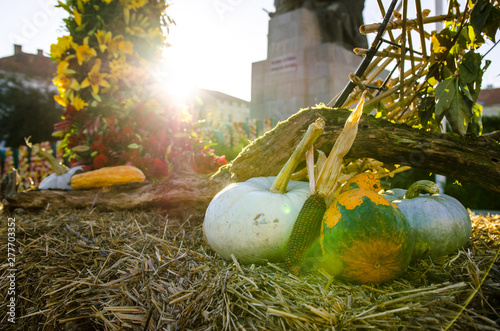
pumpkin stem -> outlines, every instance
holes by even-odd
[[[293,173],[293,172],[304,157],[306,151],[308,150],[324,131],[325,121],[319,117],[315,122],[310,124],[305,134],[297,146],[285,165],[277,176],[270,189],[271,192],[286,194],[286,189],[289,182]]]
[[[39,145],[34,145],[29,141],[31,137],[27,137],[29,138],[25,138],[26,145],[30,148],[34,150],[35,154],[45,159],[50,165],[56,176],[59,176],[67,172],[68,170],[66,167],[59,163],[55,157],[50,153],[40,148]]]
[[[421,180],[412,184],[408,189],[404,197],[406,199],[412,199],[417,197],[422,193],[429,193],[430,195],[437,194],[439,193],[439,189],[436,183],[433,182],[428,180]]]

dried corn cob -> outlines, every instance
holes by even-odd
[[[291,274],[298,275],[303,261],[307,251],[314,241],[319,236],[323,217],[326,210],[326,206],[324,197],[318,194],[313,194],[305,201],[292,230],[285,255],[285,267]]]

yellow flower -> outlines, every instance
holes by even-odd
[[[145,34],[145,33],[144,29],[138,26],[132,25],[134,26],[128,27],[126,28],[126,32],[129,34],[133,35],[137,35],[141,36]]]
[[[108,76],[107,75],[106,73],[101,73],[100,70],[101,65],[101,61],[100,59],[96,59],[94,65],[89,73],[87,78],[85,78],[81,85],[81,88],[85,88],[89,86],[91,86],[94,93],[97,94],[99,93],[99,89],[100,87],[109,88],[110,84],[104,79]]]
[[[63,74],[59,74],[52,79],[53,84],[57,87],[60,92],[64,93],[66,89],[70,87],[71,83],[71,79],[65,75]]]
[[[90,1],[91,0],[82,0],[83,3],[86,3]]]
[[[69,65],[69,62],[65,61],[61,61],[58,65],[57,71],[58,75],[59,73],[63,73],[63,71],[67,69]]]
[[[86,62],[97,55],[95,50],[87,45],[79,45],[76,50],[76,54],[79,66],[80,64],[81,66],[83,62]]]
[[[88,106],[88,103],[87,103],[82,99],[78,96],[77,96],[73,98],[72,103],[73,107],[78,111],[82,109],[87,106]]]
[[[99,48],[101,52],[105,52],[108,47],[108,46],[112,41],[112,32],[110,31],[108,31],[105,35],[104,30],[98,30],[95,34],[99,44]]]
[[[107,3],[105,4],[109,4],[114,0],[102,0],[102,2]]]
[[[122,41],[118,43],[118,47],[119,51],[120,51],[126,54],[132,54],[133,52],[133,44],[129,41]]]
[[[82,18],[80,13],[75,9],[73,11],[74,19],[77,25],[80,26],[82,21]]]
[[[120,104],[120,105],[123,109],[127,109],[132,107],[136,105],[138,101],[136,97],[131,97],[124,99]]]
[[[59,62],[58,66],[57,71],[58,74],[71,75],[76,73],[76,71],[72,69],[69,69],[69,62],[65,60]]]
[[[123,78],[124,75],[127,70],[128,65],[129,66],[126,62],[126,57],[122,55],[118,59],[112,60],[109,64],[110,71],[110,75],[113,79],[113,80],[117,81]]]
[[[65,36],[61,37],[58,37],[57,40],[58,40],[57,44],[51,44],[51,56],[57,59],[60,59],[72,45],[73,43],[72,36]]]
[[[146,3],[147,5],[148,0],[120,0],[124,7],[128,9],[137,9],[143,7]]]
[[[143,7],[146,3],[147,5],[148,0],[120,0],[123,6],[124,14],[124,20],[126,25],[129,25],[130,21],[130,9],[137,10],[137,9]]]
[[[108,57],[112,57],[117,58],[120,54],[120,43],[125,41],[123,35],[119,35],[115,37],[109,42],[107,50],[108,50]]]
[[[148,31],[148,35],[153,38],[160,38],[164,39],[165,37],[163,33],[159,27],[155,27],[157,28],[149,28]]]
[[[147,4],[148,0],[131,0],[130,3],[130,5],[134,8],[140,8],[146,4]]]
[[[97,56],[96,50],[88,46],[88,37],[86,37],[83,42],[84,42],[83,45],[73,45],[74,49],[75,47],[77,60],[79,65],[82,65],[83,62],[87,62],[88,61],[93,57]]]
[[[66,101],[63,97],[59,96],[55,95],[57,96],[54,96],[54,100],[59,103],[59,104],[65,108],[67,107],[67,99]]]

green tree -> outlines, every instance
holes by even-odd
[[[24,137],[31,136],[34,143],[45,141],[53,141],[56,139],[52,135],[54,124],[59,121],[61,112],[53,98],[55,92],[48,87],[42,87],[36,86],[31,80],[22,80],[15,76],[10,74],[0,74],[0,141],[5,140],[8,147],[17,147],[24,144]]]

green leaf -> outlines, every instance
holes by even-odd
[[[135,143],[131,143],[133,144],[129,144],[127,147],[130,149],[137,149],[141,148],[141,146]]]
[[[438,34],[433,34],[431,41],[432,52],[438,55],[444,53],[447,49],[450,44],[452,39],[451,32],[449,28],[445,28]]]
[[[473,114],[473,116],[471,126],[468,130],[473,132],[470,132],[477,136],[481,135],[483,130],[482,117],[482,112],[483,108],[482,106],[478,104],[474,104],[472,108]]]
[[[438,84],[435,89],[436,95],[435,99],[436,101],[436,106],[435,110],[436,118],[439,119],[449,110],[454,99],[456,95],[456,90],[455,85],[457,77],[453,76],[446,79]]]
[[[490,15],[493,5],[487,0],[477,0],[471,12],[470,17],[470,23],[474,30],[475,36],[479,36],[484,27]]]
[[[420,122],[423,127],[427,129],[429,128],[433,128],[432,122],[434,122],[435,116],[434,118],[435,108],[436,105],[434,96],[424,96],[426,97],[422,97],[420,102],[418,106],[418,117],[420,118]]]
[[[168,162],[168,158],[172,150],[172,145],[168,145],[167,149],[166,150],[164,159],[167,163]]]
[[[455,132],[459,131],[457,132],[462,136],[467,133],[468,126],[472,119],[472,111],[471,106],[468,105],[462,95],[458,94],[455,100],[450,109],[450,123]]]
[[[496,34],[499,29],[500,23],[500,8],[494,8],[491,13],[489,19],[486,23],[484,29],[485,34],[494,42],[496,42]]]
[[[84,9],[83,4],[81,0],[77,0],[77,3],[78,11],[83,14],[85,12]]]
[[[77,73],[78,72],[72,69],[62,69],[64,70],[60,70],[60,72],[68,75],[72,75]]]
[[[463,83],[468,84],[477,80],[482,75],[481,64],[481,55],[471,50],[465,54],[462,60],[458,65],[458,71],[461,79]]]
[[[78,32],[79,32],[84,30],[88,22],[84,22],[86,23],[83,23],[74,30]]]
[[[464,83],[460,82],[460,85],[462,93],[471,101],[473,102],[475,101],[469,90],[468,86],[462,84]]]
[[[468,126],[472,119],[472,102],[467,103],[460,91],[458,77],[453,76],[440,83],[436,88],[436,119],[440,120],[442,116],[446,116],[454,132],[458,133],[463,136],[467,133]]]
[[[96,101],[98,102],[102,102],[102,100],[100,96],[92,91],[91,94]]]
[[[56,7],[60,7],[67,11],[70,15],[73,15],[73,12],[68,5],[65,4],[60,1],[58,1],[58,5],[56,5]]]

